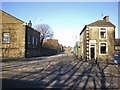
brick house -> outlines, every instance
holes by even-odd
[[[23,58],[28,57],[39,56],[40,54],[40,33],[32,28],[32,24],[30,21],[28,25],[24,22],[13,16],[5,12],[0,10],[0,12],[2,16],[0,18],[2,19],[1,23],[0,21],[1,25],[0,29],[2,30],[1,33],[1,38],[0,36],[2,47],[0,47],[1,49],[2,54],[1,57],[4,58],[16,58],[25,57]]]
[[[86,25],[85,26],[81,32],[80,35],[80,55],[81,55],[83,59],[89,60],[93,60],[91,59],[96,60],[94,59],[104,60],[113,58],[114,51],[115,37],[115,25],[112,24],[109,20],[109,16],[106,16],[102,19],[104,20],[99,20],[90,24]]]

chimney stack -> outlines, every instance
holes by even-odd
[[[109,16],[106,16],[102,19],[105,20],[107,22],[109,22]]]
[[[31,19],[28,24],[28,26],[32,28],[32,26]]]

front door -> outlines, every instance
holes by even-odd
[[[93,47],[90,48],[91,59],[95,59],[95,48]]]

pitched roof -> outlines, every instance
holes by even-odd
[[[83,31],[84,31],[87,26],[86,24],[80,33],[80,35],[81,35]]]
[[[2,20],[0,21],[1,23],[24,23],[25,22],[5,12],[5,11],[0,10],[0,13],[2,17]],[[2,21],[2,22],[1,21]]]
[[[104,20],[99,20],[94,22],[87,25],[85,25],[85,26],[81,32],[80,31],[80,35],[81,35],[83,31],[84,31],[87,26],[91,26],[100,27],[115,27],[115,25],[114,25],[109,21],[107,21],[103,19]]]
[[[110,22],[103,20],[99,20],[97,21],[92,23],[87,25],[87,26],[91,26],[102,27],[115,27],[115,25],[114,25]]]

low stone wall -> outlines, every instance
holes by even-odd
[[[40,49],[41,56],[46,56],[58,54],[58,50],[48,48],[42,47]]]

